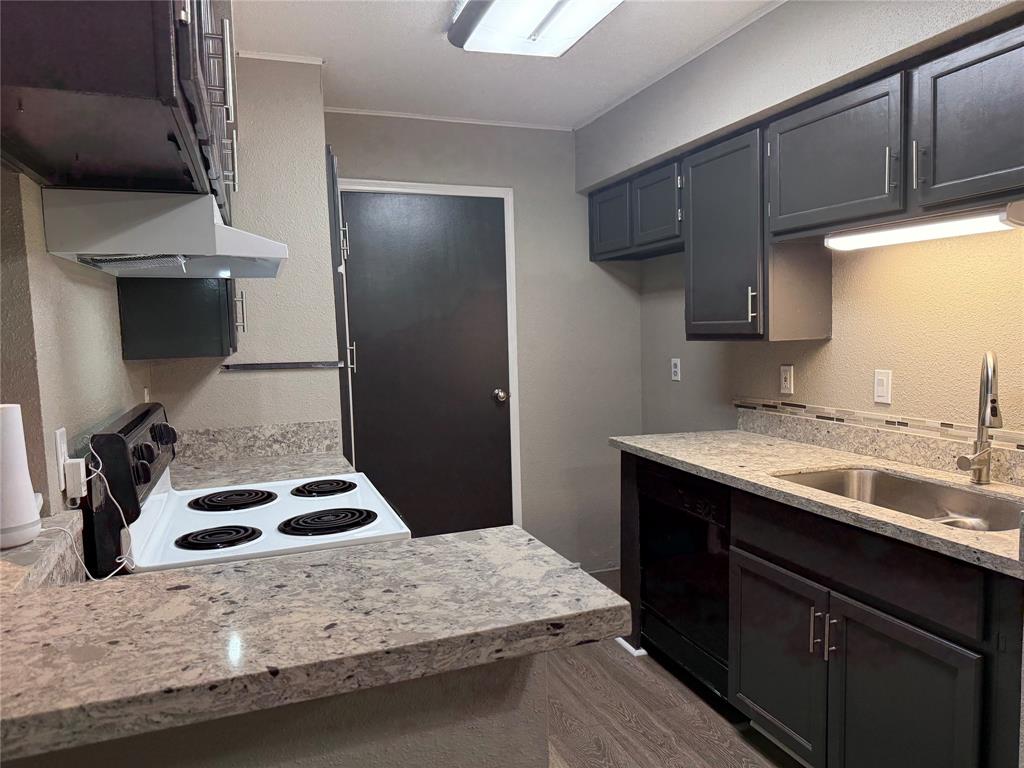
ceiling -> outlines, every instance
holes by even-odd
[[[555,128],[579,128],[780,4],[778,0],[627,0],[561,58],[555,59],[464,52],[451,45],[445,36],[455,8],[455,0],[270,0],[234,2],[237,48],[242,52],[287,57],[311,57],[324,59],[324,104],[330,110],[390,113]]]

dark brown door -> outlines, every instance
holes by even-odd
[[[910,764],[940,768],[974,768],[979,765],[979,741],[982,658],[976,654],[833,592],[830,596],[830,639],[828,728],[829,736],[828,768],[901,768]]]
[[[813,768],[822,768],[826,761],[826,706],[828,671],[822,648],[825,615],[828,605],[828,590],[814,583],[734,547],[730,555],[730,610],[729,699],[757,725]]]
[[[512,499],[504,206],[502,199],[437,195],[346,192],[341,196],[348,232],[349,254],[346,266],[350,338],[353,346],[352,389],[355,467],[366,474],[403,517],[416,536],[506,525],[512,523]]]

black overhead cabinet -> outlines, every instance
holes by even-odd
[[[629,180],[623,181],[590,195],[590,223],[591,261],[618,259],[643,259],[683,249],[681,187],[683,182],[679,163],[674,161],[645,172]]]
[[[763,333],[763,299],[762,283],[764,256],[762,232],[761,138],[761,131],[757,129],[684,158],[682,173],[686,200],[684,206],[685,239],[687,243],[685,292],[687,337],[706,335],[721,337],[757,337]]]
[[[924,208],[1024,188],[1024,27],[1018,27],[983,42],[918,67],[913,73],[911,131],[911,193],[913,201]]]
[[[902,93],[902,73],[884,79],[770,123],[767,130],[769,163],[769,220],[771,232],[776,233],[859,219],[904,210],[902,175]]]
[[[223,32],[230,4],[219,2],[216,17],[209,2],[198,0],[31,2],[7,0],[0,5],[0,48],[2,52],[0,103],[4,160],[42,185],[210,193],[216,197],[225,221],[230,221],[228,188],[231,184],[233,133],[227,123],[235,117],[224,95],[232,95],[230,35]]]

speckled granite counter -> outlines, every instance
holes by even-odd
[[[801,470],[816,470],[840,467],[870,467],[959,487],[972,487],[966,476],[740,431],[720,431],[610,438],[610,444],[618,449],[817,514],[929,549],[1024,580],[1024,565],[1020,558],[1021,531],[978,532],[958,529],[786,481],[775,475]],[[1024,487],[992,482],[983,492],[1021,502],[1024,511]]]
[[[624,634],[630,624],[628,603],[519,528],[506,527],[433,537],[381,543],[244,562],[135,574],[106,582],[3,595],[3,686],[0,695],[4,757],[9,759],[399,682]]]
[[[24,545],[4,550],[0,554],[0,589],[13,591],[34,589],[44,586],[54,586],[81,581],[85,578],[83,568],[76,556],[72,542],[81,549],[82,517],[78,510],[66,510],[42,519],[43,529],[36,539]],[[71,533],[71,539],[63,532],[61,528]]]

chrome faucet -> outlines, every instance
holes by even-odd
[[[984,354],[981,369],[977,433],[973,446],[974,454],[958,456],[957,468],[971,471],[971,479],[974,484],[990,484],[991,458],[991,440],[989,434],[989,428],[1001,428],[1003,423],[998,403],[997,388],[998,367],[995,353],[989,351]]]

